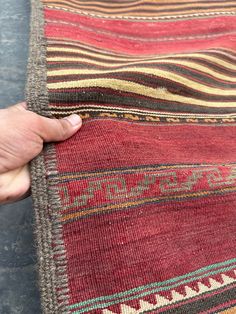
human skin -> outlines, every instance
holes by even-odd
[[[29,194],[30,186],[29,162],[42,151],[44,142],[51,142],[64,141],[76,133],[80,128],[82,124],[81,118],[75,114],[62,119],[52,119],[41,116],[28,110],[25,102],[23,102],[5,109],[0,109],[0,204],[10,203],[21,199]]]

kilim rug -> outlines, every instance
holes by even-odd
[[[80,114],[83,119],[82,129],[70,139],[62,143],[47,145],[41,155],[32,162],[32,191],[36,216],[36,226],[42,306],[44,313],[138,314],[145,313],[236,313],[236,87],[236,1],[134,0],[32,0],[32,21],[27,100],[31,110],[46,116],[59,118],[74,113]]]

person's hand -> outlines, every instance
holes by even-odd
[[[82,124],[81,118],[77,115],[72,115],[62,119],[49,119],[27,110],[27,106],[26,103],[21,103],[8,108],[0,110],[0,204],[11,202],[24,198],[28,193],[30,189],[30,177],[28,163],[41,152],[44,142],[48,142],[63,141],[70,137],[78,131]]]

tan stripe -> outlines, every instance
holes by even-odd
[[[119,60],[124,62],[125,61],[143,61],[160,60],[158,59],[164,60],[167,58],[177,58],[200,57],[201,55],[201,59],[203,59],[208,56],[207,52],[215,52],[224,56],[225,55],[232,58],[232,63],[229,64],[234,65],[233,60],[236,60],[236,57],[227,53],[222,52],[217,50],[218,49],[207,50],[202,52],[178,54],[168,54],[159,56],[155,55],[141,56],[142,57],[136,56],[126,56],[114,55],[110,55],[107,53],[103,53],[99,51],[91,52],[83,50],[79,48],[74,48],[54,47],[48,46],[46,51],[53,52],[57,52],[74,53],[81,54],[87,57],[94,57],[103,59],[104,61],[109,60]],[[220,62],[225,60],[221,58],[213,56],[215,58]]]
[[[121,2],[117,3],[107,2],[91,1],[87,1],[87,4],[90,5],[94,5],[95,8],[97,4],[98,5],[101,5],[106,6],[107,4],[107,7],[113,9],[111,8],[116,7],[118,6],[122,8],[123,7],[128,7],[132,5],[133,6],[138,5],[142,4],[140,5],[146,4],[142,1],[144,0],[140,0],[138,1],[130,1],[123,3]],[[60,3],[63,5],[63,3],[74,3],[79,5],[79,1],[64,1],[56,0],[58,1],[47,0],[43,0],[43,3],[48,4],[54,4],[55,2]],[[81,6],[83,6],[83,4],[81,1]],[[151,1],[148,2],[152,2],[152,0]]]
[[[195,18],[203,17],[226,16],[232,16],[236,15],[236,12],[232,11],[220,11],[200,12],[196,13],[195,10],[193,13],[189,14],[179,14],[156,16],[144,16],[132,15],[134,16],[128,15],[113,15],[97,14],[89,12],[85,12],[80,10],[72,9],[61,6],[50,5],[46,5],[44,6],[50,9],[52,9],[66,11],[94,17],[103,18],[117,19],[138,20],[161,20],[178,19]]]
[[[205,85],[199,83],[174,73],[162,70],[157,69],[141,68],[128,68],[130,69],[124,71],[122,70],[117,70],[104,72],[109,74],[116,73],[125,73],[134,72],[140,74],[144,73],[145,74],[149,74],[158,78],[162,78],[170,80],[174,82],[180,83],[187,87],[209,94],[213,95],[226,96],[236,96],[236,88],[234,89],[221,89],[212,87]],[[67,84],[65,83],[73,84],[79,80],[77,79],[78,80],[73,80],[59,83],[60,84]],[[56,88],[58,87],[51,87],[51,85],[50,84],[53,86],[58,86],[52,84],[58,84],[58,83],[53,83],[48,83],[48,86],[52,88]],[[90,70],[84,70],[84,74],[91,74]],[[94,79],[90,78],[91,82],[94,82],[94,80],[100,80],[100,79],[100,78]],[[142,88],[147,88],[147,86],[143,84],[144,85],[139,85],[144,87]],[[78,81],[80,82],[87,81],[82,79]],[[124,80],[117,79],[119,82]],[[112,79],[107,78],[111,81]],[[103,80],[103,78],[102,77],[101,80]]]
[[[170,56],[172,61],[178,62],[178,57],[183,57],[192,58],[190,57],[197,58],[201,58],[206,61],[210,61],[214,63],[215,64],[230,70],[236,70],[236,65],[232,63],[226,61],[212,56],[204,55],[200,53],[191,53],[187,55],[186,54],[174,56],[174,58]],[[153,64],[153,62],[164,62],[166,61],[166,57],[163,58],[163,56],[159,58],[156,58],[157,61],[153,60],[146,60],[138,61],[123,63],[116,63],[113,65],[108,64],[110,68],[113,68],[119,66],[125,66],[137,64]],[[48,56],[47,61],[65,62],[73,61],[77,62],[79,61],[83,62],[84,60],[86,63],[87,59],[86,58],[76,57],[68,57],[58,56],[56,57],[49,57]],[[91,64],[100,65],[106,66],[107,64],[108,63],[92,60]]]
[[[72,68],[61,70],[48,70],[47,75],[49,76],[47,77],[60,76],[76,75],[91,74],[91,75],[98,74],[103,74],[110,73],[108,74],[117,73],[127,73],[132,71],[135,72],[140,72],[142,68],[136,67],[134,68],[121,69],[107,70],[101,70],[79,69],[70,69]],[[216,78],[229,82],[236,83],[236,77],[232,77],[224,75],[218,72],[213,71],[213,70],[208,68],[201,65],[195,64],[192,62],[178,61],[178,63],[175,63],[170,60],[171,61],[167,60],[163,63],[165,63],[177,65],[182,65],[187,67],[191,69],[197,70],[209,75],[209,74]],[[145,68],[144,74],[145,73],[150,73],[151,69]],[[167,70],[166,73],[171,73],[173,72]],[[154,73],[154,69],[152,69],[153,74]],[[131,70],[135,68],[135,71]],[[145,71],[149,69],[149,72]]]
[[[146,3],[144,1],[139,1],[132,3],[114,3],[110,2],[110,3],[93,2],[87,3],[88,5],[84,5],[78,1],[72,1],[74,0],[69,1],[65,0],[61,1],[55,0],[57,1],[44,1],[45,3],[54,5],[60,3],[59,5],[65,5],[74,6],[79,8],[83,8],[86,10],[92,10],[96,11],[99,10],[105,12],[111,13],[115,11],[122,11],[126,10],[128,12],[139,9],[146,9],[146,10],[150,9],[150,12],[156,11],[162,10],[181,9],[191,9],[196,10],[196,7],[201,7],[200,11],[206,7],[208,8],[212,6],[221,8],[223,9],[225,5],[230,5],[234,6],[236,2],[232,1],[224,1],[224,5],[220,2],[215,1],[210,3],[208,2],[199,4],[198,2],[192,3],[188,3],[184,1],[180,4],[173,3],[173,4],[165,2],[164,5],[158,5],[159,3],[152,1],[154,4],[150,4],[151,0]],[[103,7],[98,6],[102,3]]]
[[[153,0],[146,1],[146,2],[142,0],[138,0],[140,1],[131,1],[115,3],[111,2],[95,1],[86,1],[89,6],[92,6],[96,7],[100,5],[104,6],[103,7],[107,6],[107,8],[120,7],[127,7],[127,8],[131,6],[133,7],[138,6],[146,6],[148,5],[153,7],[157,7],[159,3],[157,1]],[[184,5],[192,6],[196,5],[201,6],[208,5],[209,7],[209,3],[199,3],[198,1],[194,1],[196,2],[191,4],[186,4],[186,0],[178,0],[177,2],[182,4],[176,6],[176,0],[171,0],[173,1],[168,0],[170,1],[162,1],[162,3],[167,4],[172,4],[171,8],[172,7],[176,8],[177,7],[181,7]],[[43,0],[43,3],[47,4],[51,4],[56,3],[54,2],[61,3],[63,6],[63,3],[74,3],[78,5],[80,5],[80,1],[76,1],[72,0],[71,1],[61,0],[54,1],[50,0]],[[216,1],[211,1],[211,3],[210,4],[215,6],[219,5],[219,6],[223,4]],[[233,1],[224,1],[224,4],[235,4],[235,2]],[[153,5],[149,5],[152,1]],[[170,8],[170,5],[165,7]],[[81,5],[83,5],[83,2],[81,2]],[[160,6],[162,8],[166,6]]]
[[[61,6],[65,8],[70,8],[84,10],[88,12],[103,13],[108,15],[112,14],[116,14],[118,15],[122,14],[127,15],[131,14],[134,15],[138,15],[142,14],[142,10],[149,10],[149,12],[145,12],[145,16],[153,16],[158,14],[161,15],[169,14],[168,10],[169,11],[173,9],[176,10],[175,14],[178,14],[178,8],[181,14],[199,12],[204,12],[225,11],[225,7],[222,4],[222,2],[215,3],[211,5],[217,8],[209,8],[209,3],[200,3],[202,4],[195,3],[189,4],[185,2],[180,5],[158,6],[158,3],[155,5],[146,4],[145,2],[139,5],[133,7],[129,7],[111,8],[113,7],[104,8],[93,6],[88,7],[78,3],[78,2],[69,1],[63,0],[58,4],[59,1],[50,1],[49,5],[54,5]],[[234,10],[233,6],[236,3],[232,1],[225,4],[232,5],[232,7],[227,10]],[[132,10],[138,10],[141,12],[135,12]],[[162,12],[163,9],[167,12]]]
[[[114,13],[115,15],[110,14],[99,11],[90,11],[88,10],[84,11],[77,8],[72,9],[72,7],[68,5],[47,5],[46,7],[70,12],[75,13],[97,17],[107,18],[136,19],[141,19],[145,20],[152,19],[150,20],[167,19],[177,19],[193,17],[207,16],[224,15],[235,15],[236,12],[229,8],[229,11],[225,11],[223,7],[221,11],[219,8],[214,9],[204,10],[199,10],[196,14],[196,10],[182,11],[180,12],[182,13],[174,12],[171,16],[169,12],[158,14],[158,12],[147,13],[140,15],[143,12],[133,12],[127,13],[123,12],[122,14]]]
[[[111,55],[108,53],[102,53],[98,51],[94,52],[91,52],[80,49],[71,48],[53,47],[48,46],[47,49],[47,51],[52,52],[58,52],[73,53],[82,54],[86,56],[96,57],[99,58],[103,58],[109,60],[114,60],[127,61],[129,60],[134,61],[150,59],[150,57],[145,58],[144,56],[140,57],[127,56]]]
[[[47,44],[48,42],[47,48],[49,47],[53,47],[57,48],[58,47],[54,45],[68,46],[67,45],[71,46],[75,49],[80,49],[82,54],[83,53],[95,53],[95,55],[107,56],[123,58],[126,60],[134,58],[135,57],[132,55],[126,54],[122,52],[118,51],[113,51],[104,49],[99,47],[93,46],[90,45],[85,43],[85,44],[76,40],[70,39],[68,42],[68,38],[58,37],[54,37],[49,39],[48,38]],[[142,57],[144,56],[137,57],[139,56],[135,56],[138,59],[136,60],[144,58]],[[155,57],[155,56],[156,55],[152,56]]]
[[[108,52],[103,52],[98,50],[92,49],[95,51],[87,51],[80,48],[81,47],[75,48],[70,48],[56,47],[48,46],[47,49],[47,51],[52,52],[57,52],[74,53],[81,54],[87,56],[95,57],[103,59],[114,60],[126,61],[126,62],[130,60],[133,61],[134,59],[134,61],[150,59],[151,56],[149,56],[145,58],[145,56],[136,57],[132,56],[120,55],[121,54],[116,55],[111,53],[110,51]],[[61,45],[66,44],[64,41]],[[75,43],[69,43],[72,45]],[[154,59],[157,56],[153,56]],[[90,46],[89,49],[91,49]]]
[[[186,97],[174,94],[171,94],[167,89],[161,88],[156,89],[151,87],[147,87],[143,85],[137,83],[116,79],[101,78],[97,79],[91,79],[65,82],[49,83],[47,85],[49,89],[81,88],[96,87],[103,88],[107,88],[125,92],[129,92],[148,97],[165,100],[184,103],[185,104],[189,104],[202,106],[206,107],[236,107],[236,102],[225,102],[227,103],[222,102],[218,103],[205,100],[204,101],[196,99],[190,97]]]

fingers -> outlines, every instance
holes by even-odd
[[[82,124],[82,120],[79,115],[74,114],[72,115],[62,119],[51,119],[39,116],[38,121],[38,129],[39,133],[38,133],[45,142],[60,141],[66,140],[67,139],[76,133],[80,128]]]
[[[5,204],[17,201],[22,199],[28,196],[29,195],[30,187],[30,175],[29,170],[27,165],[24,166],[7,172],[8,173],[0,174],[0,205]]]
[[[69,116],[62,119],[52,119],[41,116],[34,113],[26,110],[27,106],[26,102],[22,102],[8,108],[9,109],[15,111],[15,112],[24,111],[28,114],[32,116],[28,119],[32,121],[32,129],[36,131],[34,132],[39,135],[45,142],[49,142],[62,141],[67,139],[76,133],[80,128],[82,124],[82,120],[79,115],[73,114]]]
[[[1,109],[0,120],[0,165],[3,168],[0,175],[0,204],[11,202],[24,198],[30,187],[30,178],[28,169],[25,165],[33,158],[39,154],[43,146],[43,141],[47,142],[62,141],[67,139],[76,133],[80,128],[82,124],[82,121],[79,115],[74,114],[62,119],[52,119],[44,117],[27,110],[27,104],[24,102],[2,110]]]

